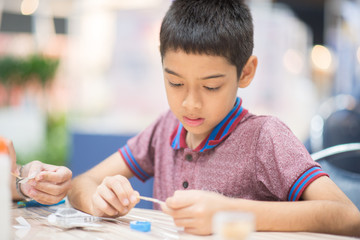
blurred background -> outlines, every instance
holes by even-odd
[[[0,134],[13,140],[21,164],[36,159],[49,163],[70,166],[76,175],[90,167],[89,161],[99,161],[121,147],[129,137],[139,132],[152,122],[162,112],[168,108],[164,89],[160,58],[158,35],[161,21],[170,4],[171,0],[103,0],[0,0]],[[358,105],[360,94],[360,0],[248,0],[253,15],[255,28],[255,53],[260,59],[255,81],[247,88],[239,91],[238,95],[243,98],[243,105],[253,113],[274,115],[284,121],[312,153],[337,143],[358,141],[360,133]],[[327,127],[326,121],[332,113],[343,110],[354,113],[356,118],[350,118],[348,114],[336,116],[332,123],[338,131],[334,140],[324,140],[323,130]]]

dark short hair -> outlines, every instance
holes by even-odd
[[[238,78],[239,77],[245,64],[251,55],[254,47],[253,36],[253,26],[252,17],[249,9],[242,0],[174,0],[166,14],[162,22],[160,33],[160,51],[162,59],[168,50],[181,50],[187,53],[212,55],[225,57],[230,63],[236,66]]]

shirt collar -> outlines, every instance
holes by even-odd
[[[242,107],[242,100],[238,97],[233,108],[223,120],[215,127],[207,138],[202,141],[202,143],[193,151],[199,152],[203,152],[207,150],[211,149],[215,147],[220,143],[232,132],[243,117],[248,111]],[[187,148],[186,139],[186,134],[187,132],[179,120],[178,126],[174,130],[170,138],[170,143],[173,149]]]

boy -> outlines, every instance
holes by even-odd
[[[353,235],[359,234],[360,213],[352,203],[337,187],[311,158],[304,147],[283,123],[272,117],[252,115],[241,106],[241,99],[237,97],[237,89],[247,87],[254,77],[257,65],[257,58],[252,56],[253,44],[253,28],[251,15],[247,7],[240,0],[174,0],[163,21],[160,33],[160,46],[167,97],[171,111],[167,112],[143,132],[128,141],[127,145],[84,174],[74,179],[72,188],[69,193],[69,199],[73,206],[91,214],[103,216],[114,216],[125,215],[138,201],[138,192],[134,191],[127,179],[134,175],[144,181],[154,175],[154,197],[167,202],[166,206],[162,206],[163,211],[173,217],[176,225],[184,227],[185,232],[202,235],[212,234],[211,223],[212,217],[217,211],[226,210],[252,211],[256,216],[256,230],[261,231],[309,231]]]
[[[20,168],[20,170],[16,163],[16,153],[12,141],[9,140],[0,136],[0,144],[4,144],[7,149],[8,149],[11,161],[11,172],[22,177],[32,176],[32,174],[36,174],[35,178],[25,183],[20,183],[16,181],[15,177],[12,177],[11,185],[12,199],[14,200],[18,200],[30,198],[35,200],[40,203],[45,204],[54,204],[59,202],[66,196],[69,189],[70,189],[72,173],[67,167],[45,164],[39,161],[33,161],[28,163]]]

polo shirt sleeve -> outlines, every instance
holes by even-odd
[[[154,175],[154,156],[155,150],[153,146],[156,139],[159,134],[156,134],[164,116],[163,115],[143,131],[134,137],[128,140],[126,145],[119,149],[119,152],[124,160],[126,164],[135,176],[140,180],[144,182],[150,178]]]
[[[321,168],[319,164],[313,160],[303,144],[296,137],[287,126],[275,117],[268,117],[258,132],[258,138],[256,150],[256,177],[262,192],[268,194],[269,199],[276,199],[279,201],[298,201],[306,187],[318,178],[325,175],[328,176]]]

